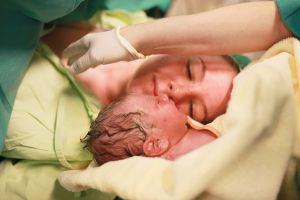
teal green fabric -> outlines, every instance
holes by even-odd
[[[240,71],[242,71],[251,61],[251,59],[246,56],[239,54],[233,54],[228,56],[236,63],[239,70]]]
[[[91,17],[96,11],[105,9],[106,10],[112,10],[121,9],[133,12],[133,11],[137,11],[143,9],[148,9],[154,6],[158,6],[159,7],[163,10],[167,10],[170,4],[171,0],[150,0],[152,1],[146,0],[126,0],[128,1],[120,0],[104,0],[100,1],[92,0],[86,0],[78,6],[75,11],[67,15],[62,18],[56,20],[55,22],[61,23],[72,22],[84,19],[87,19]]]
[[[124,8],[129,11],[135,11],[140,9],[141,8],[148,9],[154,6],[160,7],[163,11],[166,11],[168,8],[171,2],[171,0],[150,0],[152,1],[146,0],[134,0],[130,1],[133,3],[129,4],[127,3],[129,2],[122,0],[109,0],[111,1],[107,2],[107,6],[109,9],[113,9]]]
[[[298,0],[278,0],[274,1],[276,2],[278,8],[282,19],[285,24],[293,33],[295,37],[300,38],[300,1]]]
[[[0,22],[1,26],[0,33],[0,70],[1,68],[0,77],[0,151],[2,151],[8,122],[18,87],[33,54],[33,52],[38,42],[40,33],[41,33],[44,21],[45,23],[65,15],[72,11],[83,0],[74,0],[66,1],[63,7],[61,1],[47,0],[42,1],[38,0],[22,1],[24,0],[12,0],[10,1],[0,1]]]
[[[103,9],[114,9],[118,5],[116,0],[58,0],[0,0],[0,22],[1,26],[0,33],[0,91],[0,152],[3,150],[4,140],[6,134],[8,121],[11,113],[18,87],[25,73],[34,51],[38,43],[41,32],[45,23],[54,23],[76,21],[86,19],[91,16],[96,10]],[[148,1],[144,0],[139,3],[135,0],[125,1],[118,1],[123,4],[117,8],[130,9],[141,9],[150,6],[150,4],[155,5],[159,1]]]

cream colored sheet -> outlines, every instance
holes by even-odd
[[[95,99],[84,94],[75,81],[66,71],[58,59],[50,49],[46,45],[40,44],[25,75],[18,90],[14,107],[8,127],[8,132],[5,141],[5,148],[1,155],[8,158],[14,158],[41,161],[50,161],[60,163],[64,166],[70,168],[74,167],[71,162],[86,162],[91,160],[91,155],[87,150],[83,150],[83,145],[80,141],[88,131],[91,122],[100,110],[99,102]]]
[[[299,133],[297,112],[299,112],[299,73],[300,45],[297,39],[289,39],[281,42],[270,49],[259,62],[253,64],[239,74],[235,80],[230,102],[227,112],[215,120],[212,124],[217,123],[217,128],[225,134],[214,142],[192,152],[173,162],[157,158],[134,157],[124,160],[107,163],[102,166],[83,170],[72,170],[64,172],[60,175],[59,181],[67,189],[71,191],[79,191],[89,188],[117,194],[125,199],[138,200],[159,200],[224,199],[237,200],[276,199],[280,191],[280,199],[299,199],[299,194],[296,189],[297,183],[296,174],[299,155]]]

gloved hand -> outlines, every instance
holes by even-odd
[[[119,28],[109,31],[96,33],[92,33],[88,34],[77,41],[71,44],[65,49],[62,56],[68,59],[68,65],[70,65],[70,71],[74,73],[80,73],[86,70],[91,67],[94,67],[100,64],[107,64],[123,60],[124,61],[129,61],[134,59],[143,58],[144,56],[136,51],[134,47],[123,37],[119,34]]]

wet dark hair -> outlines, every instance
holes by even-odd
[[[85,148],[87,148],[93,155],[95,159],[99,165],[103,164],[109,161],[124,159],[133,156],[143,156],[143,145],[146,139],[150,129],[154,126],[152,125],[146,124],[142,121],[144,113],[139,111],[123,113],[119,113],[115,111],[120,105],[126,101],[126,97],[122,97],[122,98],[114,102],[103,108],[95,120],[91,125],[88,133],[82,140],[85,144]]]

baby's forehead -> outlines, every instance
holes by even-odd
[[[108,120],[110,121],[112,120],[120,125],[130,125],[135,124],[148,123],[148,116],[150,116],[146,111],[136,104],[131,101],[131,97],[125,98],[124,98],[116,104],[109,115]]]
[[[139,109],[143,103],[142,99],[141,98],[137,98],[137,95],[135,94],[129,94],[125,96],[124,96],[116,105],[113,110],[116,112],[132,112],[137,111],[142,109]]]

